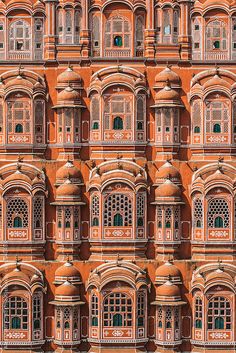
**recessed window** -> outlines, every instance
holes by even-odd
[[[199,25],[195,25],[195,30],[199,30]]]
[[[42,28],[41,25],[37,25],[36,28],[37,31],[41,31]]]
[[[199,49],[200,45],[200,43],[196,42],[194,44],[194,48],[197,49]]]
[[[214,41],[213,44],[213,49],[220,49],[220,41],[216,40],[218,41]]]
[[[171,33],[171,25],[166,25],[168,26],[164,26],[164,34],[166,35],[170,35]]]
[[[220,124],[214,124],[213,128],[213,132],[216,133],[221,133],[221,128]]]
[[[233,48],[236,49],[236,42],[233,42]]]
[[[234,25],[233,28],[233,30],[236,30],[236,25]]]
[[[114,39],[114,46],[118,47],[122,47],[123,43],[122,38],[121,36],[115,36]]]
[[[72,131],[71,130],[70,127],[67,127],[66,130],[68,132]]]
[[[41,49],[41,43],[36,43],[36,49]]]
[[[3,31],[3,25],[0,25],[0,31]]]
[[[61,32],[63,31],[63,27],[61,26],[60,25],[58,31]]]
[[[14,218],[13,223],[13,227],[16,228],[22,228],[23,224],[22,219],[21,218],[17,216],[17,217]]]
[[[98,122],[94,122],[92,128],[92,129],[97,130],[99,129],[99,125]]]
[[[168,132],[170,132],[170,127],[166,127],[165,131]]]
[[[16,44],[16,50],[23,50],[23,42],[19,41],[17,41]]]
[[[114,121],[113,122],[113,129],[116,130],[123,130],[123,121],[121,117],[115,117]]]
[[[194,133],[200,133],[200,127],[199,126],[195,126],[194,129]]]
[[[137,125],[137,129],[139,130],[143,130],[143,122],[138,122]]]
[[[0,43],[0,49],[3,49],[4,48],[4,44],[2,43]]]
[[[94,47],[99,47],[99,42],[98,41],[94,41]]]
[[[23,128],[22,124],[17,124],[15,127],[15,133],[23,133]]]

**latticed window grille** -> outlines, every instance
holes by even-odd
[[[180,311],[179,307],[175,307],[174,310],[174,319],[175,329],[179,329],[180,325]]]
[[[27,301],[23,299],[24,298],[18,296],[14,296],[7,299],[4,304],[3,316],[4,318],[4,329],[11,330],[19,329],[20,330],[28,330],[28,323],[29,321],[28,316],[29,314],[28,305]]]
[[[30,102],[29,98],[23,97],[24,96],[20,97],[15,96],[14,98],[8,100],[7,103],[7,113],[8,129],[8,133],[30,133],[31,129],[30,127],[31,123],[30,118],[31,109]]]
[[[0,58],[1,60],[5,59],[5,23],[2,21],[0,21]]]
[[[145,97],[143,96],[138,96],[137,99],[137,130],[142,131],[144,130],[145,126],[144,127],[145,115],[145,109],[146,111],[145,102]]]
[[[127,295],[123,293],[113,293],[109,295],[104,299],[103,312],[103,321],[104,327],[131,327],[132,325],[132,302],[131,298]]]
[[[33,296],[33,329],[36,330],[40,329],[41,327],[42,318],[41,315],[41,308],[42,304],[41,299],[41,295],[37,294]]]
[[[99,221],[100,209],[99,210],[100,205],[99,200],[99,196],[97,195],[93,195],[92,198],[92,208],[91,213],[92,217],[91,222],[93,226],[99,225]]]
[[[36,60],[39,60],[43,58],[43,40],[44,30],[43,25],[44,27],[43,19],[41,18],[35,18],[34,29],[34,46],[35,44],[34,52],[34,56]]]
[[[3,102],[0,102],[0,134],[4,133],[3,132]]]
[[[198,295],[195,299],[195,328],[201,329],[202,327],[203,310],[203,305],[202,300]]]
[[[62,226],[62,208],[63,207],[59,206],[57,208],[57,222],[58,228],[61,228]]]
[[[209,133],[228,133],[230,130],[229,124],[230,122],[229,110],[230,111],[228,102],[224,101],[216,100],[218,101],[210,101],[206,102],[206,132]]]
[[[226,22],[219,20],[214,20],[209,22],[206,26],[206,51],[219,50],[224,51],[228,50],[228,42],[227,38],[228,26]]]
[[[132,226],[132,200],[130,196],[126,194],[113,193],[115,194],[111,194],[105,198],[104,207],[104,226],[110,226],[108,227],[114,226],[114,220],[116,215],[120,215],[123,221],[121,225],[126,226]]]
[[[29,225],[29,220],[28,222],[29,216],[29,210],[27,202],[21,198],[17,197],[16,198],[12,198],[8,200],[7,201],[7,213],[6,211],[7,219],[7,227],[9,228],[13,228],[14,226],[14,219],[19,216],[22,222],[22,227],[26,229]]]
[[[78,207],[74,207],[74,226],[75,228],[79,228],[80,212],[80,208]]]
[[[199,100],[195,100],[192,105],[192,119],[193,129],[193,133],[200,133],[201,131],[201,102]]]
[[[208,204],[208,216],[207,214],[208,226],[210,228],[229,228],[230,224],[230,219],[228,202],[224,199],[220,198],[216,198],[211,200],[210,200]]]
[[[137,320],[138,327],[143,326],[144,326],[145,322],[145,297],[144,293],[139,293],[137,299]]]
[[[33,212],[34,228],[42,228],[43,226],[43,216],[44,204],[44,200],[42,196],[35,196],[33,202]]]
[[[143,226],[144,224],[145,211],[146,203],[145,205],[146,201],[145,194],[141,193],[138,193],[137,196],[137,225],[139,226]]]
[[[126,95],[112,95],[111,97],[107,96],[104,97],[104,129],[107,130],[112,130],[114,127],[114,120],[118,117],[122,119],[123,123],[123,129],[128,130],[132,129],[132,100],[130,96]]]
[[[35,112],[35,125],[34,129],[35,133],[35,139],[37,143],[43,143],[44,125],[44,112],[45,110],[44,101],[38,100],[34,102]]]
[[[78,321],[79,317],[78,312],[78,308],[74,307],[73,310],[73,327],[74,331],[76,329],[78,329]]]
[[[136,26],[135,30],[136,44],[136,49],[143,49],[144,37],[144,20],[143,16],[140,16],[136,17]]]
[[[81,11],[77,9],[67,8],[65,9],[59,9],[58,12],[57,26],[58,32],[58,37],[59,43],[66,44],[79,44],[80,37],[81,17]]]
[[[62,313],[60,308],[56,308],[56,327],[59,328],[61,327],[61,321]]]
[[[0,228],[2,225],[2,204],[0,204]]]
[[[129,22],[126,18],[120,17],[114,17],[112,18],[106,22],[105,27],[105,47],[106,49],[117,48],[130,49],[131,45],[131,27]]]
[[[101,29],[100,24],[100,18],[97,16],[93,16],[91,23],[92,23],[92,39],[93,55],[95,56],[99,56],[100,54],[100,33]]]
[[[165,327],[168,328],[172,328],[172,309],[169,307],[166,308],[165,317]]]
[[[230,330],[232,326],[232,317],[231,306],[230,302],[227,298],[218,296],[213,298],[209,301],[207,316],[208,328],[210,330]]]
[[[64,308],[63,311],[64,327],[64,329],[69,329],[70,327],[71,311],[71,309],[69,308]]]
[[[201,198],[195,198],[193,202],[193,224],[195,228],[202,228],[203,226],[203,202]]]
[[[175,229],[179,229],[180,223],[179,225],[180,221],[180,209],[177,205],[177,207],[175,207],[174,212],[174,227]]]
[[[163,327],[162,319],[163,321],[163,311],[161,306],[158,306],[157,317],[158,320],[157,325],[160,329],[161,328]]]
[[[172,214],[172,209],[170,208],[166,208],[165,211],[165,227],[167,228],[171,228]]]
[[[157,226],[158,228],[162,228],[162,207],[158,205],[157,208],[157,212],[156,210],[157,214]]]
[[[92,326],[98,326],[98,309],[99,311],[98,303],[98,299],[97,295],[93,294],[91,298],[91,322]]]
[[[25,52],[30,51],[31,47],[31,31],[30,24],[27,22],[23,20],[17,20],[10,24],[9,31],[9,50],[10,52],[14,51],[17,52],[21,51]]]
[[[72,212],[71,207],[70,209],[69,207],[65,209],[65,228],[70,228],[71,226],[71,218]]]
[[[201,52],[202,42],[201,44],[202,38],[202,27],[200,18],[195,18],[192,22],[192,32],[193,50],[193,57],[196,61],[197,60],[201,59]]]
[[[91,117],[91,128],[94,129],[99,129],[100,113],[100,100],[98,96],[93,96],[91,100],[91,113],[90,111]]]

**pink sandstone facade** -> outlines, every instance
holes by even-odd
[[[236,353],[236,64],[236,1],[230,0],[0,0],[0,353],[118,353],[212,353]]]

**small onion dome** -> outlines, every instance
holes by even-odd
[[[31,283],[35,283],[36,282],[41,281],[41,279],[38,274],[34,274],[31,279]]]
[[[80,272],[77,269],[71,262],[67,261],[64,265],[60,267],[56,270],[55,275],[56,282],[62,281],[65,282],[66,280],[70,280],[71,282],[74,280],[80,281],[81,280],[80,276]]]
[[[175,72],[171,70],[171,68],[167,66],[164,70],[157,74],[155,78],[156,86],[163,87],[163,84],[168,80],[171,84],[172,86],[177,87],[175,86],[179,87],[180,85],[180,78]]]
[[[74,90],[72,87],[68,86],[58,94],[58,104],[61,105],[77,105],[81,103],[80,100],[80,96],[78,92],[79,91]]]
[[[69,177],[69,179],[73,182],[81,182],[81,175],[79,169],[76,167],[74,165],[71,161],[67,161],[65,165],[59,168],[56,173],[56,179],[58,183],[62,183],[63,182]]]
[[[56,198],[59,199],[68,199],[72,200],[74,199],[78,200],[79,197],[80,199],[80,188],[76,185],[72,183],[70,179],[68,179],[61,185],[60,185],[56,191]]]
[[[29,279],[28,275],[21,271],[19,267],[16,267],[15,269],[8,273],[4,276],[2,281],[7,281],[5,280],[10,281],[12,279],[22,280],[28,282],[29,284]]]
[[[157,268],[155,275],[156,275],[155,281],[158,283],[164,283],[170,278],[172,282],[181,284],[181,273],[179,269],[173,264],[168,261],[165,263]]]
[[[69,281],[65,281],[62,285],[58,286],[55,291],[55,296],[58,297],[80,297],[80,292],[78,287],[74,285],[70,282]]]
[[[183,107],[183,105],[180,99],[179,94],[176,90],[172,89],[168,82],[164,87],[164,88],[159,91],[155,96],[155,107],[169,107],[167,106]]]
[[[68,85],[68,83],[71,84],[81,82],[81,76],[77,73],[70,67],[68,67],[65,71],[58,75],[57,79],[57,83],[60,84],[64,84]]]
[[[156,197],[179,197],[181,196],[181,192],[180,188],[171,181],[172,180],[166,179],[166,181],[157,188],[155,193]]]
[[[180,177],[180,174],[178,170],[168,161],[163,165],[162,165],[156,173],[156,179],[164,179],[168,178],[172,179],[177,180],[179,181]]]
[[[158,299],[162,299],[166,297],[173,297],[177,299],[179,299],[181,298],[180,294],[180,290],[178,286],[174,284],[170,281],[168,280],[162,285],[157,288],[156,293]],[[158,298],[159,297],[161,298]]]

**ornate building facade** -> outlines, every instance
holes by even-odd
[[[0,337],[0,353],[88,353],[113,353],[119,350],[128,353],[189,353],[236,352],[236,90],[236,1],[229,0],[0,0]]]

